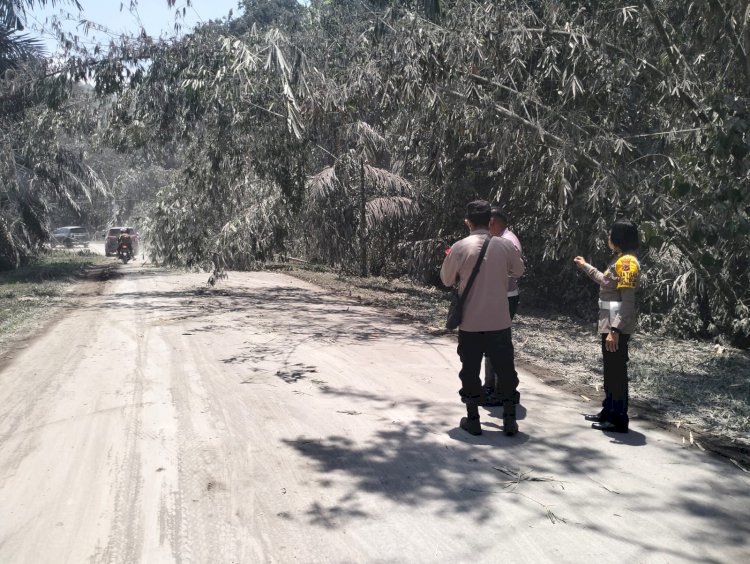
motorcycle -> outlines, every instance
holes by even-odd
[[[117,255],[120,260],[125,264],[134,257],[132,255],[132,250],[131,246],[126,243],[122,242],[118,246]]]

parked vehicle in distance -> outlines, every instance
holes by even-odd
[[[53,248],[60,245],[70,248],[77,245],[88,247],[91,238],[89,233],[86,228],[79,226],[67,226],[55,229],[50,242]]]
[[[118,245],[118,240],[122,229],[125,229],[131,237],[133,255],[138,254],[139,241],[139,237],[135,228],[128,226],[114,226],[109,229],[105,238],[105,256],[117,255]]]

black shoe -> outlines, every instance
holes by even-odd
[[[493,407],[502,406],[504,401],[497,396],[493,394],[492,395],[488,395],[485,401],[484,406],[487,407]]]
[[[601,411],[599,413],[593,414],[584,414],[585,420],[593,422],[603,422],[608,421],[609,417],[605,412]]]
[[[512,436],[518,433],[518,426],[515,415],[505,415],[503,418],[503,430],[505,435]]]
[[[628,433],[628,424],[616,424],[610,421],[602,421],[600,422],[596,422],[592,424],[592,428],[595,429],[608,432],[624,433]]]
[[[493,393],[493,394],[487,396],[484,405],[486,407],[491,407],[502,406],[504,402],[500,397]],[[520,392],[516,391],[513,396],[513,405],[520,405]]]
[[[463,417],[460,422],[460,428],[464,430],[473,435],[481,435],[482,433],[479,417],[473,418]]]

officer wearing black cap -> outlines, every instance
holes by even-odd
[[[518,278],[523,274],[524,266],[520,255],[508,239],[491,236],[488,229],[490,218],[490,204],[483,200],[477,200],[468,204],[465,222],[471,234],[453,245],[441,268],[441,279],[446,286],[458,285],[458,290],[463,299],[463,314],[458,337],[458,352],[462,366],[459,376],[462,386],[459,393],[467,408],[467,416],[461,420],[460,427],[471,434],[478,435],[482,433],[478,409],[485,401],[485,395],[480,376],[482,358],[486,353],[499,374],[495,392],[502,398],[504,431],[507,435],[515,435],[518,430],[513,399],[516,393],[518,379],[514,364],[514,354],[511,335],[511,321],[507,296],[508,278]],[[471,274],[478,263],[480,268],[468,293],[464,293]],[[477,261],[482,255],[483,246],[485,250],[481,263]]]

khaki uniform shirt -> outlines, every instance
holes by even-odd
[[[517,250],[507,238],[491,237],[482,265],[463,306],[463,315],[460,330],[469,332],[492,331],[507,329],[511,326],[507,293],[509,277],[518,278],[524,273],[524,264]],[[459,292],[462,294],[478,258],[483,244],[489,233],[487,229],[478,229],[471,232],[469,236],[455,243],[444,261],[441,270],[441,279],[446,286],[459,285]]]
[[[516,235],[508,229],[506,228],[500,236],[511,241],[519,254],[519,255],[523,256],[522,247],[520,241]],[[518,278],[513,278],[511,277],[508,282],[508,297],[519,295],[519,291]]]
[[[611,260],[603,274],[594,267],[588,264],[581,267],[588,276],[600,286],[599,298],[600,304],[598,327],[599,333],[609,333],[611,328],[615,328],[624,334],[631,334],[635,332],[637,318],[636,299],[636,291],[640,276],[640,265],[635,256],[624,254]]]

